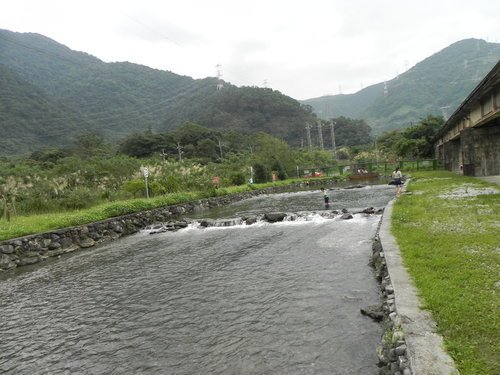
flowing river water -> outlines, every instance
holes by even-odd
[[[243,201],[215,210],[197,213],[192,219],[207,217],[228,218],[267,212],[301,212],[296,220],[273,223],[259,221],[255,224],[204,228],[195,223],[180,231],[152,234],[146,230],[105,246],[68,255],[33,268],[27,267],[0,275],[0,373],[11,374],[316,374],[360,375],[377,374],[375,349],[382,333],[382,327],[360,314],[360,308],[379,303],[377,284],[368,262],[371,254],[371,242],[381,216],[357,214],[350,220],[343,220],[338,216],[326,217],[322,194],[317,190],[261,196]],[[393,196],[393,189],[385,184],[357,189],[330,189],[330,209],[384,207]]]

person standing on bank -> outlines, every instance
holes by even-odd
[[[392,174],[392,178],[394,179],[394,184],[396,187],[396,196],[400,196],[401,191],[403,183],[402,182],[402,174],[399,167],[397,167]]]

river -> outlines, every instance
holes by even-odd
[[[321,194],[317,190],[260,196],[214,210],[197,213],[192,219],[207,217],[227,218],[273,211],[300,212],[296,220],[271,224],[260,220],[256,224],[203,228],[195,223],[180,231],[152,234],[147,230],[107,245],[46,261],[44,265],[7,272],[0,276],[0,295],[2,319],[0,325],[0,372],[7,374],[302,374],[374,375],[378,373],[375,350],[383,328],[358,312],[360,308],[379,303],[378,288],[369,264],[372,239],[381,216],[357,214],[350,220],[341,220],[339,216],[327,217]],[[330,209],[382,207],[393,197],[393,188],[384,185],[330,190]]]

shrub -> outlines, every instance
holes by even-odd
[[[126,181],[123,185],[123,190],[132,194],[134,194],[133,195],[135,199],[136,195],[140,193],[143,194],[145,190],[145,184],[144,180],[140,179],[134,179]]]
[[[258,163],[256,163],[253,168],[254,170],[255,183],[264,183],[268,181],[269,181],[269,179],[270,173],[268,169],[265,165]]]
[[[61,199],[61,206],[67,209],[81,209],[89,207],[93,205],[97,200],[96,192],[88,188],[80,187],[82,188],[77,188],[69,192],[66,196]]]
[[[231,183],[233,185],[237,185],[237,186],[245,184],[246,180],[245,176],[243,173],[239,172],[234,174],[230,177]]]

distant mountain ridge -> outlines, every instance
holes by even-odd
[[[116,141],[134,132],[172,130],[189,121],[216,128],[228,128],[231,124],[238,129],[249,132],[264,131],[298,145],[305,121],[314,121],[312,114],[301,107],[299,102],[276,91],[256,88],[238,88],[226,83],[223,90],[216,91],[217,78],[196,79],[127,62],[107,63],[85,53],[74,51],[42,35],[29,33],[17,33],[0,29],[0,71],[1,75],[0,102],[0,155],[20,154],[44,146],[67,146],[78,133],[96,132],[111,141]]]
[[[30,152],[45,146],[60,147],[70,145],[76,135],[89,132],[100,134],[108,141],[115,142],[132,133],[151,130],[159,132],[172,130],[189,121],[208,127],[229,130],[234,129],[251,133],[263,131],[298,146],[305,137],[305,122],[313,123],[317,120],[301,103],[274,90],[254,87],[237,87],[225,82],[224,90],[216,91],[217,78],[197,79],[126,62],[106,63],[86,53],[74,51],[51,39],[34,33],[17,33],[0,29],[0,135],[0,155],[10,155]],[[453,44],[419,63],[399,77],[387,82],[387,95],[384,95],[384,82],[370,86],[354,94],[328,96],[301,101],[311,107],[321,119],[344,116],[366,120],[376,134],[386,130],[405,127],[430,114],[441,114],[443,110],[452,112],[497,61],[500,57],[500,45],[474,39],[468,39]]]
[[[353,94],[326,96],[300,101],[311,106],[318,117],[327,119],[342,116],[357,118],[363,118],[376,134],[388,130],[407,127],[430,114],[436,115],[451,114],[489,71],[500,60],[500,44],[477,39],[465,39],[449,46],[418,63],[408,71],[389,81],[376,84],[365,88]]]

